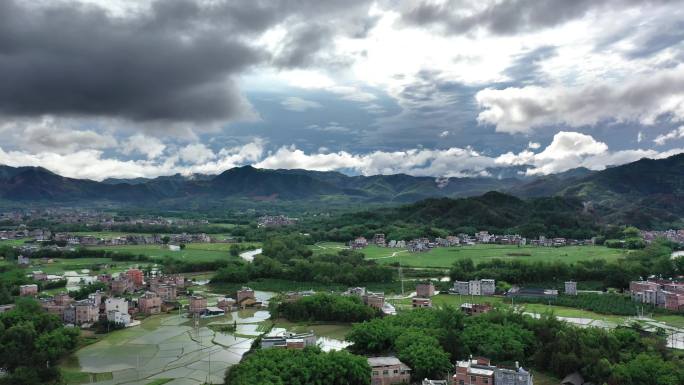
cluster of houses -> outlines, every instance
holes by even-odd
[[[9,221],[14,223],[21,224],[28,220],[43,220],[69,224],[78,224],[94,226],[99,226],[106,229],[119,225],[138,225],[161,226],[182,226],[205,225],[209,223],[207,220],[197,219],[173,218],[168,218],[157,216],[128,217],[122,216],[118,216],[114,213],[107,213],[99,211],[80,209],[56,208],[41,208],[39,209],[31,209],[0,212],[0,220]]]
[[[87,328],[99,320],[103,319],[126,326],[132,326],[132,316],[139,314],[147,316],[161,313],[182,307],[178,300],[179,292],[184,292],[188,284],[181,275],[163,275],[145,278],[143,271],[132,268],[114,277],[110,274],[100,274],[96,280],[106,284],[105,292],[98,291],[91,293],[87,299],[77,301],[65,292],[49,297],[40,298],[42,307],[51,314],[55,314],[66,323]],[[188,296],[188,312],[190,316],[207,317],[222,315],[236,308],[245,308],[262,305],[256,298],[254,290],[244,287],[237,291],[237,300],[229,297],[218,298],[216,306],[209,306],[207,298],[197,295]],[[38,284],[20,285],[20,295],[35,297],[39,292]],[[122,297],[136,294],[137,298],[128,300]]]
[[[533,385],[533,375],[516,363],[515,367],[494,366],[489,359],[481,357],[473,358],[457,362],[454,367],[454,373],[450,381],[426,379],[422,381],[422,385],[445,385],[449,384],[460,385]],[[411,377],[411,368],[394,356],[385,356],[383,357],[368,357],[368,363],[371,368],[371,385],[385,385],[410,383]]]
[[[132,234],[116,237],[111,237],[107,238],[88,235],[80,235],[63,232],[58,232],[54,233],[48,230],[21,230],[17,231],[0,231],[0,240],[5,239],[31,239],[38,243],[45,243],[50,242],[63,243],[69,246],[109,246],[126,245],[171,244],[200,243],[214,243],[219,241],[203,233],[191,234],[184,233],[168,235],[168,239],[159,234],[149,235]]]
[[[274,216],[266,215],[258,218],[257,220],[257,224],[259,228],[272,227],[276,227],[287,226],[295,224],[298,220],[298,218],[294,218],[288,217],[284,215],[276,215]]]
[[[385,234],[379,233],[374,235],[370,241],[364,237],[360,236],[350,241],[348,245],[352,249],[361,249],[371,245],[375,245],[380,247],[399,248],[405,248],[412,252],[423,252],[438,247],[450,247],[464,245],[487,244],[516,245],[522,246],[527,245],[550,247],[558,247],[574,245],[591,245],[595,244],[595,239],[587,239],[583,240],[560,238],[548,238],[541,236],[537,239],[528,240],[528,239],[516,234],[510,235],[502,235],[490,234],[486,231],[480,231],[473,235],[463,233],[455,236],[451,235],[444,238],[438,237],[432,240],[425,237],[413,239],[408,241],[402,240],[392,240],[386,241]]]
[[[385,296],[383,292],[373,292],[369,291],[364,287],[356,287],[352,288],[347,288],[349,289],[342,294],[344,295],[355,296],[360,297],[364,304],[379,310],[386,315],[392,315],[396,314],[396,310],[393,305],[385,301]]]
[[[646,281],[631,281],[629,289],[630,293],[633,300],[639,302],[653,305],[675,311],[680,311],[684,310],[684,282],[676,282],[664,280],[648,280]]]
[[[684,229],[677,229],[679,230],[669,229],[671,230],[659,231],[640,231],[640,235],[644,240],[649,243],[659,238],[663,238],[681,245],[684,245]]]

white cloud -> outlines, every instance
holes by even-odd
[[[511,152],[503,154],[496,158],[496,163],[503,166],[518,165],[528,165],[532,167],[526,170],[527,175],[543,175],[560,172],[579,167],[584,167],[594,170],[600,170],[612,165],[618,165],[635,161],[645,157],[652,158],[661,158],[673,155],[682,151],[680,148],[664,152],[642,149],[611,151],[605,143],[596,140],[589,135],[575,132],[567,132],[561,131],[554,136],[552,143],[539,153],[535,153],[529,150],[525,150],[517,154]]]
[[[442,131],[439,135],[439,137],[444,138],[448,136],[449,135],[449,131],[445,130],[446,131]]]
[[[182,148],[178,152],[181,160],[187,163],[194,164],[203,163],[216,158],[216,154],[202,143],[193,143],[195,144],[190,144]]]
[[[45,116],[34,119],[19,119],[0,124],[0,132],[3,136],[3,142],[7,144],[12,143],[17,146],[33,152],[47,151],[59,153],[68,153],[85,149],[103,149],[112,148],[117,145],[117,140],[110,134],[102,133],[89,129],[82,129],[78,121],[71,119],[60,119],[49,116]]]
[[[637,135],[637,143],[641,143],[643,139],[643,134],[640,130]]]
[[[684,126],[680,126],[680,127],[671,131],[666,134],[664,134],[657,136],[654,140],[654,142],[658,145],[664,145],[667,141],[677,139],[684,138]]]
[[[376,151],[365,154],[353,154],[343,151],[328,153],[307,154],[303,151],[293,146],[279,148],[254,166],[257,167],[275,169],[283,168],[288,169],[306,169],[322,171],[339,170],[343,169],[356,171],[364,175],[389,174],[403,173],[420,176],[446,176],[450,177],[480,175],[487,168],[495,165],[493,158],[484,156],[469,148],[452,148],[444,150],[414,149],[390,152]]]
[[[531,140],[528,144],[528,148],[531,149],[536,149],[540,148],[541,144],[537,142],[531,142]]]
[[[498,132],[517,133],[528,133],[535,127],[562,124],[573,127],[593,125],[605,120],[621,122],[635,121],[645,125],[652,125],[661,118],[677,122],[684,120],[684,64],[671,69],[634,77],[626,82],[600,82],[574,87],[557,86],[543,87],[536,86],[512,87],[500,90],[489,88],[479,91],[476,95],[476,101],[483,110],[478,114],[478,123],[495,125]]]
[[[280,103],[284,108],[291,111],[302,112],[312,109],[322,108],[321,104],[317,102],[297,97],[287,97]]]
[[[146,136],[143,134],[135,134],[126,141],[121,151],[124,154],[129,155],[135,153],[144,155],[149,159],[153,159],[161,156],[166,147],[166,145],[160,140],[158,138]]]

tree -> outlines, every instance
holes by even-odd
[[[370,368],[365,357],[357,356],[344,351],[321,352],[319,348],[308,347],[302,350],[295,350],[273,349],[259,350],[245,358],[242,362],[229,368],[226,374],[225,381],[226,385],[251,385],[257,383],[279,385],[291,384],[338,385],[370,385]]]
[[[166,245],[170,242],[170,237],[167,235],[166,235],[161,238],[163,244]]]

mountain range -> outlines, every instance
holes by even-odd
[[[149,179],[107,179],[101,182],[63,177],[42,168],[0,166],[0,199],[6,202],[29,203],[36,202],[70,204],[101,202],[134,206],[175,207],[211,201],[219,205],[229,205],[234,202],[289,202],[329,204],[401,204],[437,197],[455,198],[480,195],[490,191],[504,192],[522,198],[551,196],[579,198],[586,205],[607,208],[609,217],[617,222],[646,224],[656,226],[680,222],[684,215],[684,153],[664,159],[642,159],[632,163],[596,171],[580,168],[553,175],[537,177],[508,176],[499,178],[487,177],[451,178],[417,177],[403,174],[363,176],[351,176],[340,173],[303,170],[279,170],[257,169],[251,166],[236,167],[217,175],[165,176]]]

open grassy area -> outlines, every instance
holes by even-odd
[[[601,246],[571,246],[556,248],[526,246],[522,247],[503,245],[482,245],[454,247],[439,247],[424,253],[410,253],[403,249],[382,248],[375,246],[370,246],[362,250],[368,259],[373,259],[380,263],[386,264],[398,262],[405,266],[420,267],[449,268],[456,260],[470,258],[476,263],[494,259],[520,260],[530,262],[543,261],[547,262],[558,261],[571,263],[583,260],[601,259],[611,261],[616,260],[622,256],[625,251]]]
[[[553,376],[536,370],[532,370],[532,373],[534,377],[534,384],[537,385],[557,385],[560,383],[561,379],[559,379]]]
[[[121,246],[93,247],[93,249],[104,249],[110,251],[146,255],[151,257],[160,258],[170,257],[176,259],[198,261],[210,261],[237,258],[229,256],[229,249],[232,244],[226,243],[188,243],[184,250],[176,251],[172,251],[161,245],[123,245]],[[249,243],[256,248],[260,245],[257,243]]]

